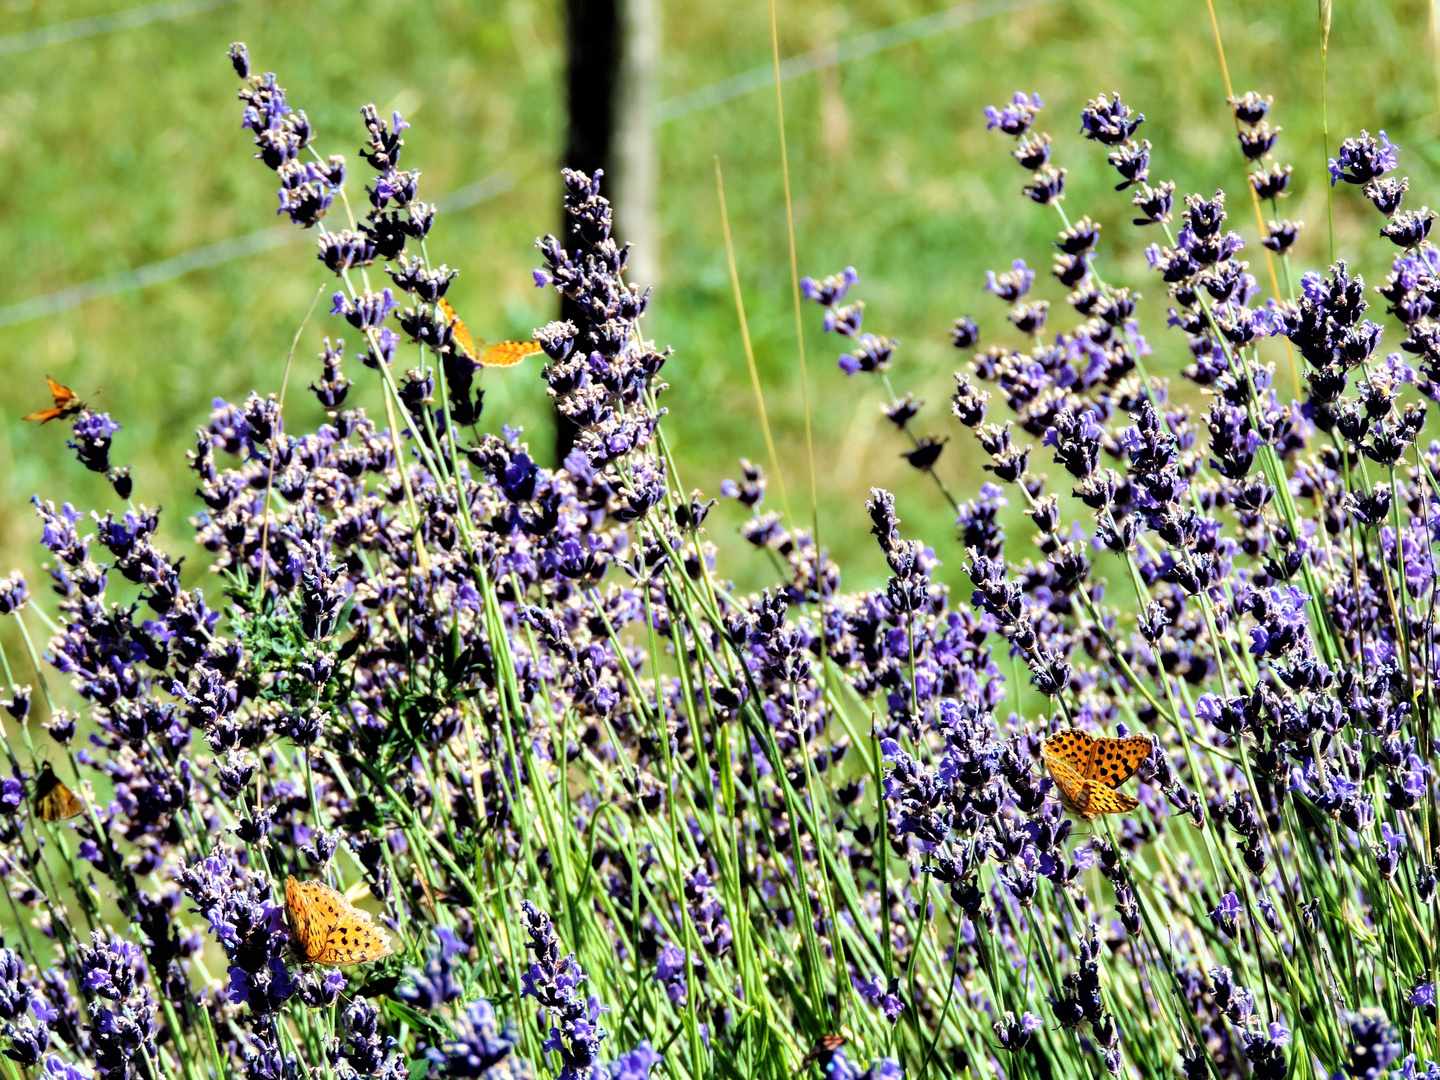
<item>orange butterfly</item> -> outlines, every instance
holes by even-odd
[[[799,1072],[804,1070],[823,1057],[827,1059],[848,1042],[845,1036],[836,1034],[829,1034],[819,1038],[810,1051],[800,1063]]]
[[[54,401],[54,407],[33,412],[22,418],[27,421],[37,421],[44,423],[54,419],[69,416],[84,409],[84,404],[71,389],[59,383],[50,376],[46,375],[47,384]]]
[[[1132,776],[1149,755],[1153,744],[1146,735],[1121,738],[1094,737],[1078,729],[1070,728],[1048,736],[1042,748],[1044,762],[1056,784],[1060,800],[1065,809],[1087,820],[1093,820],[1105,814],[1130,812],[1139,805],[1136,799],[1115,789]]]
[[[447,300],[441,297],[438,304],[449,320],[453,331],[453,339],[460,351],[483,366],[508,367],[519,363],[526,357],[541,351],[540,344],[533,342],[506,341],[488,345],[482,341],[477,343],[462,320],[458,316]]]
[[[34,809],[41,819],[52,822],[76,817],[84,811],[84,804],[55,774],[50,764],[42,763],[40,775],[37,779],[34,795]]]
[[[342,966],[374,961],[392,953],[388,935],[374,924],[369,914],[356,908],[343,894],[320,881],[299,881],[292,876],[286,878],[285,901],[296,949],[304,962],[332,966]]]

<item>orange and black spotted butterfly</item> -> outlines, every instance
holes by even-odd
[[[803,1071],[816,1062],[821,1062],[822,1066],[828,1064],[830,1057],[844,1045],[848,1042],[845,1036],[836,1034],[827,1034],[818,1039],[810,1051],[800,1063],[799,1070]]]
[[[84,809],[83,802],[55,774],[50,764],[46,762],[42,764],[40,773],[36,781],[34,796],[34,810],[42,820],[53,822],[72,818],[81,814]]]
[[[54,407],[33,412],[24,416],[24,420],[44,423],[57,418],[66,417],[84,409],[84,404],[72,390],[46,375],[46,381],[54,402]]]
[[[287,878],[285,889],[286,908],[296,949],[303,962],[334,966],[358,964],[383,958],[392,952],[388,936],[374,924],[368,913],[354,907],[344,894],[319,881],[299,881],[292,876]]]
[[[1083,731],[1072,728],[1060,731],[1048,737],[1041,750],[1046,767],[1055,781],[1060,800],[1065,809],[1087,820],[1093,820],[1105,814],[1130,812],[1138,806],[1138,800],[1115,789],[1132,776],[1149,755],[1154,744],[1146,735],[1121,738],[1094,737]]]
[[[453,333],[453,341],[462,353],[483,366],[496,367],[508,367],[517,364],[527,357],[541,351],[540,344],[533,342],[506,341],[488,345],[482,341],[477,342],[447,300],[442,297],[437,303],[450,321]]]

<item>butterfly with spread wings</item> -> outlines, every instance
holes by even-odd
[[[374,924],[371,916],[353,905],[342,893],[320,881],[300,881],[292,876],[285,880],[285,904],[295,946],[303,962],[331,966],[353,965],[381,959],[393,952],[387,934]]]
[[[46,374],[46,379],[54,404],[52,408],[35,411],[24,416],[24,420],[45,423],[51,420],[70,416],[82,410],[86,406],[71,389]]]
[[[1072,728],[1057,732],[1047,738],[1042,748],[1042,756],[1047,769],[1054,780],[1060,800],[1065,809],[1087,820],[1093,820],[1105,814],[1130,812],[1139,805],[1136,799],[1116,789],[1133,775],[1148,757],[1154,745],[1148,736],[1132,736],[1124,738],[1094,737],[1081,730]]]
[[[516,365],[529,356],[541,351],[540,344],[533,342],[506,341],[490,344],[475,339],[448,301],[442,297],[437,303],[449,321],[452,331],[454,343],[464,355],[482,366],[491,367],[507,367]]]

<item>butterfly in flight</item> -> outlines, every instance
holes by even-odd
[[[482,341],[477,342],[447,300],[442,297],[437,302],[449,320],[452,328],[454,342],[462,353],[481,365],[489,367],[508,367],[517,364],[527,357],[541,351],[540,344],[533,342],[506,341],[487,345]]]
[[[33,412],[24,416],[24,420],[44,423],[57,418],[67,417],[82,410],[85,405],[72,390],[47,375],[46,380],[54,402],[54,407]]]
[[[1042,748],[1043,760],[1056,785],[1060,800],[1065,809],[1087,820],[1093,820],[1105,814],[1130,812],[1139,805],[1136,799],[1115,789],[1132,776],[1149,755],[1154,744],[1147,736],[1132,736],[1124,738],[1094,737],[1079,729],[1069,728],[1048,736]]]
[[[285,904],[296,949],[304,962],[329,966],[344,966],[377,960],[392,953],[388,935],[374,924],[369,914],[356,908],[343,894],[320,881],[299,881],[292,876],[286,879]]]
[[[800,1063],[799,1071],[803,1071],[816,1062],[821,1062],[822,1068],[828,1065],[833,1056],[847,1041],[846,1036],[835,1034],[828,1034],[819,1038],[809,1052]]]
[[[42,763],[40,774],[36,781],[34,796],[34,809],[42,820],[54,822],[75,817],[83,812],[84,804],[55,774],[50,764]]]

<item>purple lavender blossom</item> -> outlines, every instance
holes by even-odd
[[[1341,180],[1354,185],[1363,185],[1377,179],[1398,167],[1398,155],[1400,148],[1392,144],[1382,129],[1377,140],[1364,131],[1357,137],[1347,138],[1342,142],[1338,157],[1329,160],[1328,166],[1332,187]]]
[[[561,959],[559,945],[548,915],[525,900],[521,905],[528,938],[527,949],[533,958],[528,971],[522,975],[522,996],[534,998],[539,1003],[541,1020],[549,1023],[549,1035],[544,1044],[545,1050],[560,1055],[562,1080],[587,1080],[598,1063],[599,1047],[608,1034],[598,1023],[600,1015],[608,1010],[593,994],[587,1001],[578,991],[588,977],[572,953]]]
[[[481,997],[470,1004],[457,1025],[455,1038],[427,1051],[430,1060],[439,1064],[444,1076],[456,1078],[482,1078],[511,1057],[516,1045],[516,1034],[508,1024],[503,1027],[498,1026],[496,1016],[490,1002]]]
[[[1043,105],[1038,94],[1026,94],[1017,90],[1011,102],[1001,107],[986,106],[984,112],[987,122],[987,130],[998,128],[1006,134],[1016,137],[1022,136],[1029,130]]]

